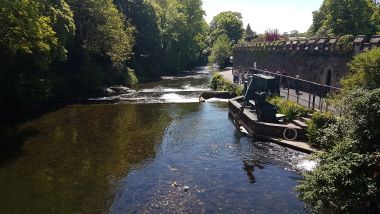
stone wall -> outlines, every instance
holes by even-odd
[[[274,72],[278,72],[292,76],[299,75],[300,78],[327,85],[339,86],[339,80],[348,73],[348,69],[347,64],[355,54],[380,46],[380,36],[373,36],[369,38],[365,36],[357,36],[354,40],[347,43],[348,48],[344,49],[339,41],[340,38],[335,38],[329,39],[325,38],[296,40],[245,44],[235,46],[233,52],[233,63],[235,68],[253,68],[255,64],[258,69],[266,70]]]

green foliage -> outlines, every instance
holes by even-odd
[[[256,34],[251,28],[250,24],[248,24],[245,31],[244,32],[244,36],[252,38],[256,36]]]
[[[0,57],[3,61],[0,65],[0,107],[26,106],[54,99],[71,99],[81,97],[94,96],[97,89],[105,85],[118,84],[134,85],[138,82],[137,77],[145,79],[160,76],[165,73],[176,72],[206,62],[207,58],[205,53],[206,45],[205,41],[208,30],[208,26],[203,17],[202,0],[68,0],[2,0],[0,4]],[[132,71],[131,66],[136,72]]]
[[[341,37],[340,37],[336,45],[336,48],[338,52],[343,54],[352,53],[353,49],[353,42],[355,38],[353,35],[345,35]]]
[[[124,85],[131,86],[136,85],[138,83],[138,79],[135,74],[133,70],[131,69],[126,69],[128,70],[124,71],[123,72],[122,78],[123,76],[122,82]]]
[[[166,0],[162,1],[156,0],[150,0],[156,9],[159,19],[158,23],[160,30],[162,45],[161,57],[159,60],[161,68],[161,73],[166,72],[174,73],[191,67],[195,65],[201,64],[205,56],[203,53],[205,46],[204,42],[207,29],[207,25],[203,17],[204,13],[202,9],[202,0],[185,0],[181,1],[177,0]]]
[[[279,109],[279,113],[284,114],[287,121],[292,121],[301,117],[307,116],[308,113],[310,113],[310,110],[302,106],[290,101],[284,100],[283,98],[279,97],[270,97],[268,101]]]
[[[242,95],[243,93],[243,89],[241,86],[233,84],[224,78],[220,73],[216,72],[213,75],[210,85],[211,88],[216,91],[224,91],[236,93],[238,95]]]
[[[135,39],[135,44],[133,48],[133,53],[131,66],[136,70],[141,78],[144,78],[150,76],[160,75],[159,70],[161,55],[161,32],[159,28],[159,19],[157,15],[156,10],[153,5],[149,1],[141,0],[115,0],[115,2],[127,18],[128,22],[136,28],[134,33]]]
[[[116,68],[122,68],[125,62],[130,57],[133,44],[133,28],[124,24],[123,17],[111,0],[69,0],[70,6],[74,11],[75,17],[75,21],[77,28],[76,39],[85,50],[102,55],[106,55],[111,61]]]
[[[15,105],[22,104],[27,106],[36,102],[42,102],[48,100],[52,95],[52,84],[48,77],[49,67],[53,61],[65,61],[67,52],[65,46],[69,39],[73,36],[75,28],[73,18],[73,14],[64,0],[50,1],[21,0],[15,1],[5,0],[0,2],[0,57],[2,60],[0,67],[0,99],[8,105]]]
[[[350,74],[343,79],[342,79],[341,83],[344,91],[349,91],[356,88],[373,89],[380,87],[380,48],[376,48],[369,51],[356,55],[353,60],[349,64]]]
[[[308,123],[307,136],[309,140],[309,143],[318,148],[327,148],[323,145],[319,144],[318,140],[317,140],[320,135],[320,131],[330,125],[336,121],[335,117],[330,113],[329,112],[325,113],[318,112],[314,112],[311,121]]]
[[[379,9],[371,0],[324,0],[320,10],[313,12],[313,23],[309,30],[310,36],[338,36],[351,34],[352,35],[360,35],[364,34],[367,35],[376,34],[379,30],[380,22]]]
[[[227,35],[225,34],[224,34],[220,36],[219,37],[216,41],[212,47],[211,54],[209,57],[209,62],[214,63],[216,63],[221,69],[225,68],[228,64],[230,59],[230,57],[232,54],[232,45]]]
[[[230,40],[230,41],[234,40],[237,43],[243,36],[244,31],[243,27],[242,16],[239,12],[225,11],[227,12],[222,12],[215,16],[211,22],[210,25],[210,33],[209,37],[210,41],[209,40],[211,47],[217,40],[221,35],[226,34]]]
[[[321,135],[317,140],[326,145],[324,151],[317,154],[316,156],[319,160],[319,166],[313,171],[305,174],[305,178],[298,187],[299,195],[315,213],[378,213],[380,210],[380,191],[380,180],[379,176],[380,172],[380,152],[379,148],[380,126],[380,88],[371,91],[365,90],[354,90],[345,96],[347,108],[345,108],[344,117],[337,122],[329,126],[322,130]]]

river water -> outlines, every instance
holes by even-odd
[[[200,68],[194,71],[185,72],[175,77],[165,77],[159,82],[140,85],[136,92],[112,97],[94,98],[94,102],[114,101],[118,104],[101,104],[71,105],[49,113],[19,126],[17,130],[17,142],[22,146],[16,151],[0,160],[0,213],[304,213],[303,203],[297,199],[297,194],[294,189],[301,177],[300,173],[305,162],[306,154],[289,149],[270,143],[257,141],[238,132],[228,117],[227,102],[221,101],[198,103],[199,93],[208,90],[210,74],[206,68]]]

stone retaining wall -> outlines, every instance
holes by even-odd
[[[374,36],[370,37],[362,36],[358,36],[353,40],[346,44],[349,48],[344,49],[339,42],[341,38],[300,39],[285,41],[258,43],[253,43],[238,45],[234,47],[233,54],[233,61],[235,69],[240,68],[246,69],[254,67],[255,63],[257,68],[274,72],[278,72],[292,76],[299,75],[300,78],[327,85],[338,86],[340,78],[348,73],[348,69],[347,64],[355,54],[380,46],[380,36]]]

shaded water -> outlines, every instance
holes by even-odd
[[[40,118],[20,126],[19,131],[30,130],[33,134],[24,140],[22,150],[13,156],[0,160],[0,213],[177,213],[181,212],[202,213],[304,213],[303,203],[298,200],[294,188],[300,178],[297,166],[307,155],[273,144],[255,141],[236,131],[228,116],[226,103],[163,103],[162,95],[179,96],[188,99],[196,99],[202,89],[206,89],[209,74],[201,70],[197,72],[198,77],[168,77],[159,83],[144,85],[133,95],[136,99],[143,96],[152,97],[156,104],[142,104],[124,100],[121,104],[105,105],[72,105],[45,115]],[[182,90],[186,83],[197,90]],[[166,92],[158,89],[177,89]],[[185,185],[190,188],[185,192]]]

